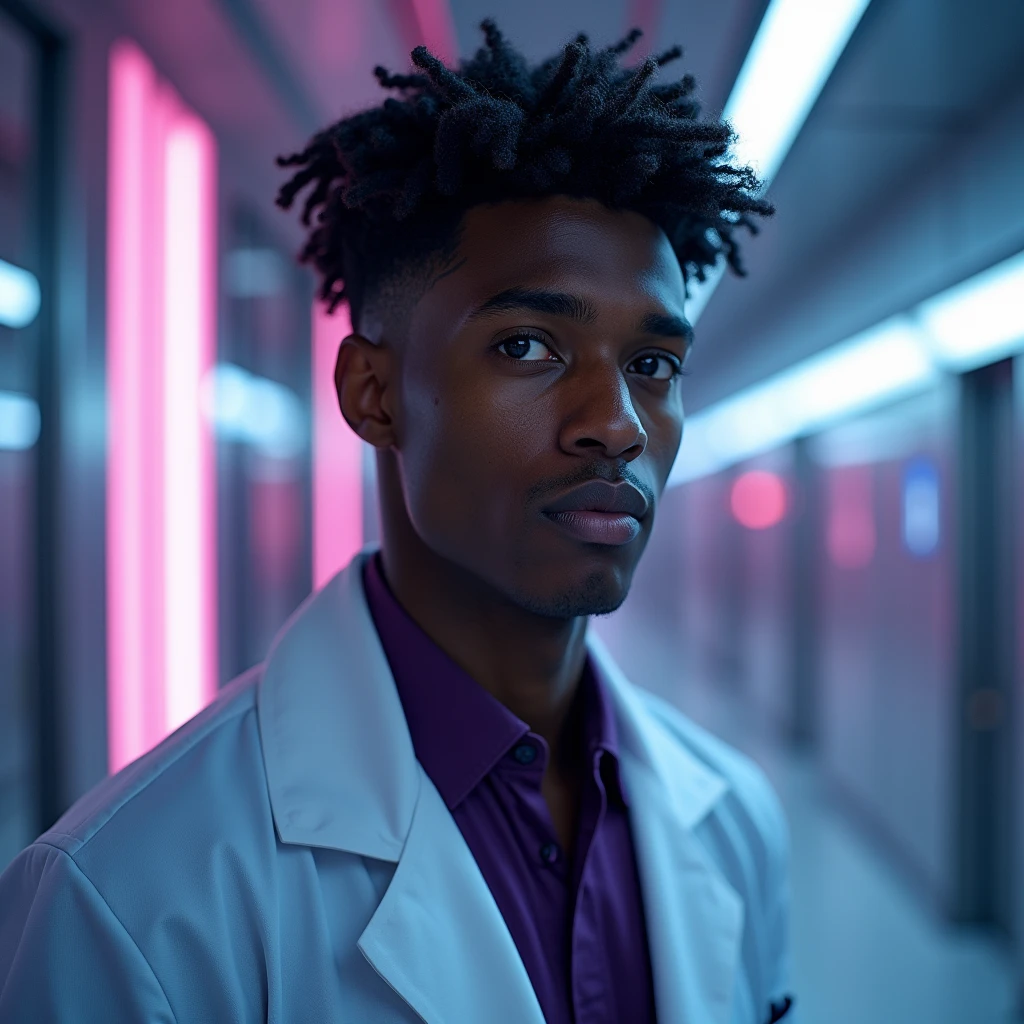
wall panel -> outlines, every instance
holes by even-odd
[[[815,445],[825,495],[820,540],[820,618],[821,756],[826,771],[876,833],[936,898],[944,902],[951,882],[952,720],[955,697],[955,634],[953,619],[953,459],[955,399],[944,389],[837,428],[818,439]],[[916,554],[908,549],[905,534],[907,485],[917,467],[926,465],[935,473],[939,534],[934,549]]]

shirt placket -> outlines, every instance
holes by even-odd
[[[607,794],[600,769],[604,751],[596,750],[593,757],[591,774],[583,788],[580,824],[578,831],[573,884],[569,982],[574,1013],[575,1024],[610,1024],[611,1003],[609,999],[606,950],[602,941],[600,912],[595,891],[587,882],[594,843],[606,814]]]
[[[529,733],[511,750],[500,766],[500,774],[524,812],[515,815],[522,857],[535,877],[534,910],[540,942],[550,963],[558,963],[563,977],[567,977],[570,958],[570,894],[569,860],[556,838],[551,817],[542,793],[542,782],[548,756],[545,743]],[[546,1018],[554,1024],[572,1024],[571,994],[566,990],[567,1001],[555,1006],[544,1006]]]

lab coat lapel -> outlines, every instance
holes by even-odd
[[[543,1024],[543,1015],[523,963],[478,866],[441,797],[424,773],[409,834],[390,886],[357,945],[376,971],[428,1024],[485,1021],[495,1024]]]
[[[630,795],[633,836],[643,894],[659,1021],[700,1022],[704,1024],[729,1024],[743,925],[743,906],[740,897],[709,861],[694,833],[681,823],[664,787],[649,777],[646,767],[628,756],[623,759],[624,780]]]
[[[651,714],[596,637],[589,642],[612,697],[621,738],[623,778],[630,802],[630,816],[644,905],[659,1021],[730,1024],[745,912],[741,898],[709,858],[694,830],[728,788],[724,780],[688,752]]]
[[[334,849],[396,864],[392,880],[357,944],[363,954],[385,981],[427,1024],[486,1021],[495,1024],[543,1024],[543,1017],[521,958],[485,881],[450,812],[416,759],[398,694],[365,601],[361,577],[367,549],[305,604],[274,644],[256,700],[274,822],[282,842]]]

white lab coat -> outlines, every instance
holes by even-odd
[[[416,759],[392,677],[365,602],[360,577],[364,552],[292,616],[264,664],[226,686],[212,704],[153,750],[87,794],[0,875],[0,1022],[54,1022],[272,1022],[350,1024],[542,1024],[543,1018],[524,966],[482,875],[447,808]],[[786,983],[786,829],[779,803],[755,765],[625,679],[598,642],[590,638],[615,709],[649,938],[660,1024],[762,1024]]]

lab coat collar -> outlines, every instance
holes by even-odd
[[[497,1024],[543,1024],[540,1009],[516,948],[468,848],[438,792],[417,763],[394,682],[365,601],[361,572],[367,549],[300,608],[274,644],[257,692],[257,709],[273,816],[281,842],[337,849],[398,864],[392,882],[358,944],[380,975],[428,1022],[479,1019],[482,1011]],[[635,846],[644,897],[659,1019],[728,1024],[743,923],[743,902],[710,860],[693,831],[727,790],[727,782],[696,758],[647,707],[593,634],[587,642],[606,682],[617,722]]]
[[[273,817],[281,842],[334,849],[397,863],[409,832],[421,782],[410,735],[389,667],[367,607],[362,586],[362,564],[369,553],[365,551],[302,604],[278,636],[268,656],[256,698],[263,753]]]

